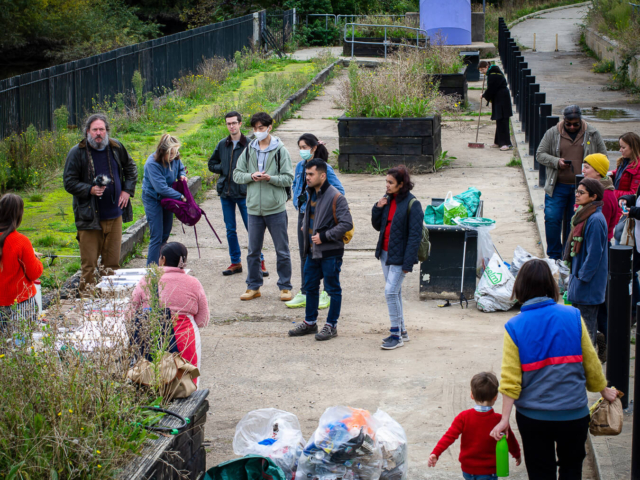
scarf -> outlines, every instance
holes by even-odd
[[[615,190],[615,188],[612,180],[610,177],[606,176],[601,178],[600,181],[605,190]]]
[[[597,211],[597,208],[603,206],[603,201],[594,201],[586,206],[580,206],[574,215],[571,220],[571,231],[570,236],[564,251],[563,260],[565,264],[571,272],[572,260],[580,251],[582,243],[584,239],[583,235],[586,222],[589,217]]]

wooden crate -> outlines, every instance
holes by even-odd
[[[341,170],[355,172],[366,170],[368,166],[374,164],[373,156],[381,166],[386,168],[401,164],[410,166],[421,172],[432,172],[435,160],[441,153],[441,129],[439,116],[420,118],[357,118],[341,117],[338,122],[339,138],[339,155],[338,162]]]

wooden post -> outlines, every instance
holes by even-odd
[[[533,47],[532,51],[535,52],[536,52],[536,35],[534,32],[533,37]]]
[[[555,52],[556,52],[560,51],[558,49],[558,35],[556,32],[556,39]]]

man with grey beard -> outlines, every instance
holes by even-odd
[[[87,119],[84,129],[84,139],[71,149],[66,159],[63,177],[65,190],[73,196],[73,208],[81,259],[82,275],[79,289],[84,290],[86,286],[95,283],[95,270],[98,265],[98,257],[102,257],[103,274],[108,269],[114,270],[119,268],[123,223],[134,220],[130,198],[134,195],[137,178],[137,166],[121,143],[109,137],[110,128],[107,116],[100,114],[93,114]]]

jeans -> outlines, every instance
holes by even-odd
[[[248,217],[246,203],[246,198],[238,198],[220,197],[224,222],[225,222],[226,234],[231,262],[233,264],[241,263],[241,251],[237,236],[236,223],[236,204],[239,211],[246,229],[248,230]],[[264,260],[262,253],[259,259]]]
[[[317,259],[313,259],[310,254],[306,259],[304,270],[305,276],[306,303],[305,312],[305,322],[313,326],[317,321],[320,290],[320,281],[324,278],[324,286],[325,290],[331,298],[331,301],[326,322],[335,328],[340,314],[342,298],[342,291],[339,277],[343,258],[339,256]]]
[[[564,234],[565,242],[568,237],[570,232],[570,221],[574,213],[575,195],[575,189],[574,185],[562,184],[559,183],[555,186],[552,197],[545,193],[545,206],[544,210],[545,220],[545,229],[547,245],[547,254],[549,258],[553,260],[562,258],[564,247],[562,240],[563,234],[562,230],[563,224],[563,219],[566,215],[566,222]]]
[[[170,211],[162,208],[160,201],[143,193],[142,198],[142,202],[145,209],[146,216],[149,226],[150,238],[147,257],[147,266],[153,263],[158,264],[160,256],[160,248],[169,238],[172,228],[174,214]]]
[[[498,478],[496,474],[473,475],[465,472],[461,472],[463,473],[463,478],[466,480],[493,480]]]
[[[305,233],[302,230],[303,223],[304,217],[304,213],[299,213],[298,218],[298,222],[297,233],[301,264],[301,293],[306,296],[305,279],[305,267],[307,256],[307,254],[304,249],[304,237]]]
[[[400,265],[386,265],[388,255],[387,251],[382,250],[380,259],[386,283],[385,286],[385,296],[387,304],[391,326],[390,330],[393,335],[406,330],[404,321],[402,301],[402,285],[403,281],[406,276]]]
[[[261,269],[261,253],[263,246],[265,230],[268,229],[273,241],[277,258],[276,268],[279,278],[277,284],[280,290],[291,290],[291,274],[292,270],[287,229],[288,225],[288,219],[286,211],[280,213],[266,216],[248,215],[248,230],[249,238],[247,262],[248,266],[248,273],[246,281],[249,290],[257,290],[263,285],[263,277]]]
[[[516,420],[522,439],[524,457],[529,480],[555,480],[558,472],[560,480],[580,480],[582,476],[582,469],[583,461],[586,456],[585,444],[588,432],[590,419],[589,415],[576,420],[562,421],[546,421],[532,419],[523,415],[516,410]]]
[[[598,328],[598,313],[601,305],[584,305],[573,303],[572,305],[579,310],[589,333],[589,335],[594,346],[596,345],[596,340]]]

